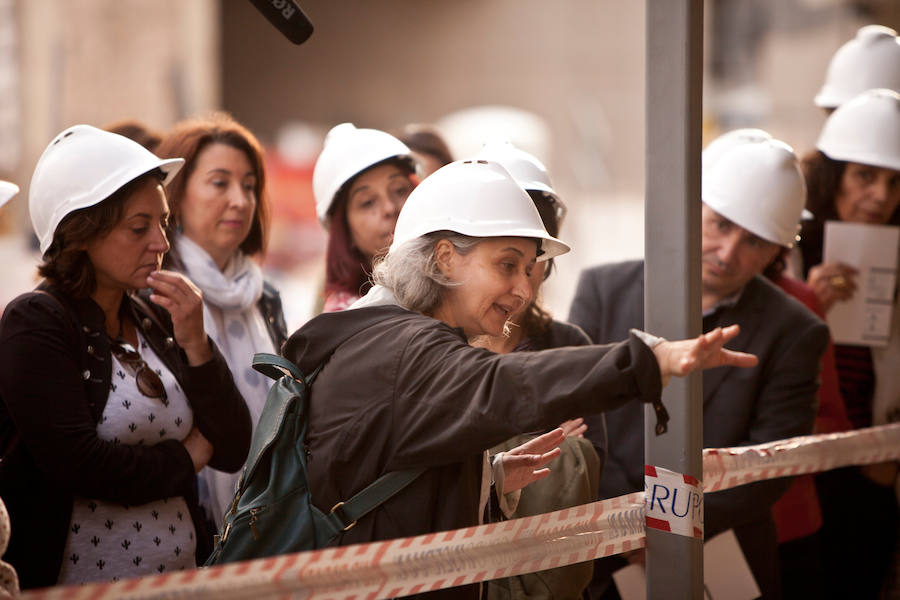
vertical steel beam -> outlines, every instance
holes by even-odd
[[[700,262],[700,170],[703,28],[703,0],[647,0],[646,55],[645,266],[645,325],[648,332],[671,339],[694,337],[701,332]],[[645,463],[702,479],[702,379],[699,373],[684,379],[673,379],[664,391],[663,400],[671,416],[668,433],[658,437],[654,432],[655,414],[649,405],[645,413]],[[647,599],[699,599],[703,597],[703,548],[700,540],[651,529],[647,533]]]

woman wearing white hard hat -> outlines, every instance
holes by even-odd
[[[0,491],[12,518],[12,537],[6,558],[17,568],[23,588],[122,578],[194,567],[205,537],[196,498],[195,473],[208,464],[227,470],[239,469],[250,444],[250,416],[224,359],[204,331],[200,292],[185,276],[159,268],[169,245],[164,232],[169,213],[164,186],[184,163],[180,158],[163,160],[127,138],[82,124],[61,132],[41,155],[30,184],[29,209],[44,261],[38,271],[45,279],[35,292],[22,295],[8,306],[0,323],[0,439],[4,451],[0,477]],[[149,295],[134,292],[149,287]]]
[[[817,149],[802,159],[809,193],[807,207],[816,217],[803,223],[800,242],[804,274],[825,310],[859,293],[854,265],[823,261],[824,225],[829,220],[875,225],[900,225],[900,94],[887,89],[868,90],[836,109],[827,120],[818,139]],[[829,587],[837,597],[877,597],[897,544],[898,510],[894,490],[898,471],[896,462],[826,472],[817,477],[823,509],[826,570],[830,577]],[[900,326],[895,299],[891,333],[887,345],[880,347],[834,345],[842,396],[853,428],[882,424],[900,419]]]
[[[831,220],[881,225],[900,224],[900,106],[900,94],[889,90],[869,90],[839,108],[826,121],[817,143],[817,149],[803,158],[803,166],[809,191],[807,207],[815,217],[803,224],[800,245],[802,251],[804,272],[826,312],[837,302],[850,298],[856,292],[855,271],[851,265],[822,264],[824,222]]]
[[[546,478],[523,489],[512,517],[518,518],[551,512],[596,501],[602,460],[598,454],[606,452],[606,429],[604,414],[591,415],[590,426],[581,417],[560,424],[567,437],[560,445],[561,455]],[[532,351],[571,346],[591,345],[590,338],[577,326],[554,319],[540,301],[540,289],[551,273],[554,258],[534,264],[529,277],[532,298],[524,307],[510,316],[507,335],[478,337],[472,344],[502,354],[519,351]],[[504,140],[494,140],[485,144],[475,158],[496,162],[508,171],[513,178],[531,197],[545,230],[556,239],[567,209],[554,189],[546,168],[537,158]],[[487,599],[525,597],[527,590],[544,590],[544,597],[553,598],[580,597],[591,579],[594,565],[589,561],[562,567],[493,580],[488,583]],[[491,449],[491,455],[510,450],[533,438],[534,433],[518,435]],[[584,437],[589,426],[592,439]]]
[[[343,123],[334,127],[326,137],[324,147],[315,164],[313,183],[318,218],[329,234],[326,256],[325,293],[324,312],[342,311],[366,292],[374,257],[385,252],[390,244],[399,212],[415,184],[416,163],[409,148],[390,134],[374,129],[356,128],[352,123]]]
[[[163,138],[156,153],[162,157],[182,157],[186,163],[168,187],[171,213],[169,231],[172,247],[164,262],[165,267],[185,273],[202,291],[204,328],[225,357],[248,407],[255,428],[264,407],[269,386],[266,379],[250,367],[251,357],[258,352],[277,353],[287,336],[280,295],[272,285],[265,281],[256,259],[264,254],[268,237],[269,205],[265,190],[265,172],[262,147],[253,134],[226,114],[216,113],[205,118],[192,119],[178,124]],[[221,526],[225,512],[231,504],[239,475],[207,467],[200,474],[200,501],[216,526]]]
[[[372,483],[381,474],[399,469],[426,468],[422,475],[346,531],[339,540],[340,545],[416,535],[474,525],[481,521],[492,478],[485,468],[485,450],[519,433],[546,429],[568,419],[609,409],[635,399],[660,405],[661,386],[672,376],[722,364],[755,365],[755,357],[723,350],[722,345],[737,333],[736,328],[717,330],[694,340],[669,342],[639,332],[623,343],[500,355],[468,344],[474,336],[501,335],[510,316],[532,300],[528,275],[536,263],[565,253],[570,248],[546,232],[531,199],[500,165],[484,161],[454,162],[426,178],[411,194],[400,215],[389,253],[374,269],[375,286],[349,310],[317,316],[290,337],[282,352],[306,374],[321,366],[310,399],[307,441],[309,482],[316,505],[326,510]],[[499,492],[512,492],[545,475],[542,465],[556,454],[543,445],[501,460],[493,478]],[[442,597],[477,598],[476,585],[436,593]],[[561,429],[542,440],[551,446],[561,441]]]
[[[826,75],[826,79],[814,100],[815,104],[829,113],[848,100],[869,89],[886,88],[900,93],[900,38],[894,29],[878,25],[868,25],[859,29],[855,37],[844,44],[835,52],[829,64]]]

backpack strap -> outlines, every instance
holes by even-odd
[[[276,381],[287,375],[295,379],[304,380],[303,375],[292,361],[275,354],[267,353],[255,353],[252,360],[252,367],[259,372]]]
[[[325,516],[327,524],[334,529],[334,536],[355,526],[357,521],[382,504],[410,484],[424,472],[426,468],[417,468],[386,473],[345,502],[338,502]]]
[[[308,376],[304,376],[293,362],[281,356],[268,353],[255,353],[252,360],[252,368],[276,381],[287,375],[310,386],[324,365],[324,363],[320,365]]]
[[[382,504],[411,483],[424,472],[425,468],[417,468],[386,473],[348,500],[337,503],[328,513],[324,514],[324,522],[330,530],[328,537],[330,539],[353,527],[358,520]],[[304,376],[293,362],[281,356],[268,353],[255,353],[251,364],[255,370],[277,381],[286,375],[310,386],[324,365],[320,364],[308,377]]]

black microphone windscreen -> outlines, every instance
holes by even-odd
[[[274,26],[290,41],[299,45],[306,41],[313,34],[313,25],[297,3],[293,0],[249,0],[266,18]]]

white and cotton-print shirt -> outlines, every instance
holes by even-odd
[[[125,578],[194,568],[196,544],[193,521],[184,497],[173,497],[135,506],[127,506],[89,498],[75,497],[62,567],[60,571],[58,584],[69,584],[96,581],[113,581]],[[193,414],[185,395],[173,375],[139,334],[140,354],[147,365],[160,376],[167,393],[167,400],[145,396],[139,391],[134,375],[113,356],[110,393],[97,429],[100,440],[130,445],[153,445],[167,439],[183,440],[193,428]]]

